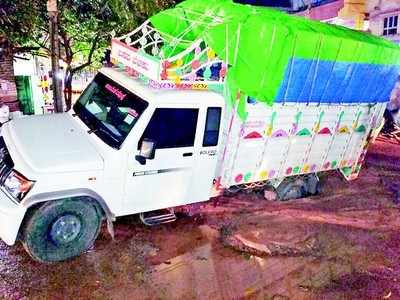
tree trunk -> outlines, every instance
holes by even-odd
[[[0,54],[0,105],[4,104],[10,107],[10,111],[19,111],[19,103],[17,97],[17,92],[14,74],[13,59],[13,53],[12,48],[8,41],[0,38],[0,47],[4,50]]]

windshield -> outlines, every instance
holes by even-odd
[[[106,143],[113,148],[119,149],[132,128],[148,105],[148,103],[136,95],[127,90],[104,75],[99,73],[85,90],[73,107],[74,111],[80,118],[91,130],[90,132],[94,133]]]

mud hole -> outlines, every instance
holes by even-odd
[[[217,206],[207,203],[196,217],[181,217],[174,223],[149,228],[141,224],[136,216],[120,218],[115,225],[115,241],[111,240],[104,227],[92,250],[71,261],[49,265],[35,263],[27,255],[20,244],[10,248],[0,241],[0,298],[9,299],[254,299],[400,299],[400,216],[395,193],[390,187],[400,181],[400,174],[397,168],[400,161],[400,150],[382,151],[379,145],[373,147],[371,155],[358,180],[348,184],[335,172],[326,173],[322,178],[324,189],[322,195],[283,203],[265,200],[261,193],[253,194],[241,193],[234,197],[220,197]],[[377,160],[376,155],[391,155],[390,162]],[[237,248],[222,241],[235,237],[234,242],[240,242]],[[267,252],[258,252],[243,246],[243,242],[246,246],[259,247]]]

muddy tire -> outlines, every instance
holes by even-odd
[[[279,185],[279,186],[276,190],[278,198],[281,201],[286,201],[303,197],[304,193],[304,188],[300,185],[296,184],[295,182],[289,181],[283,184]]]
[[[26,250],[32,258],[38,261],[50,263],[57,262],[69,259],[79,255],[84,252],[92,246],[98,235],[100,230],[102,219],[101,213],[95,203],[85,199],[64,199],[60,200],[47,202],[31,211],[26,220],[22,236],[22,242]]]
[[[276,190],[279,201],[284,201],[306,197],[313,195],[319,194],[321,191],[321,185],[318,178],[316,174],[309,174],[309,175],[293,177],[289,178],[285,178],[277,188]]]
[[[321,193],[322,191],[322,187],[318,177],[316,174],[310,174],[305,178],[305,182],[307,186],[307,191],[309,195],[316,195]]]

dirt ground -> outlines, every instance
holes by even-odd
[[[234,197],[221,197],[215,207],[213,202],[206,204],[198,215],[191,217],[182,216],[174,223],[149,228],[141,224],[136,216],[120,218],[115,225],[116,237],[113,242],[104,229],[93,248],[87,253],[71,261],[49,265],[33,262],[20,245],[9,247],[0,241],[0,297],[7,299],[79,299],[299,299],[400,299],[400,215],[395,193],[400,183],[400,146],[379,140],[372,148],[359,179],[350,183],[346,182],[335,172],[325,174],[321,179],[324,189],[322,195],[286,202],[266,201],[261,194],[244,192]]]

